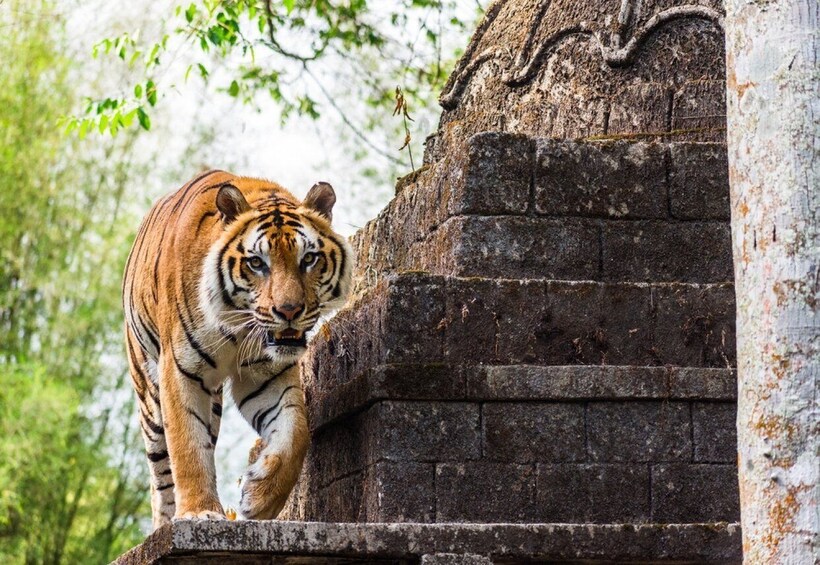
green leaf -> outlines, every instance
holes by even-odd
[[[239,93],[240,87],[239,89],[239,85],[236,80],[233,80],[230,85],[229,89],[228,90],[228,94],[233,97],[237,97]]]
[[[150,105],[153,106],[156,104],[157,99],[157,95],[155,83],[149,79],[146,83],[146,88],[145,88],[147,100]]]
[[[141,84],[137,84],[134,88],[134,97],[138,99],[142,97],[143,89],[142,85]]]
[[[107,128],[109,119],[107,115],[103,114],[104,115],[101,115],[98,127],[98,131],[102,134],[106,129]]]
[[[284,5],[286,9],[288,14],[290,14],[294,8],[295,4],[295,0],[283,0],[283,5]]]
[[[134,109],[123,115],[122,118],[123,125],[126,127],[131,127],[129,126],[133,123],[133,119],[137,116],[137,111],[138,110]]]
[[[187,22],[190,23],[192,22],[196,13],[197,9],[196,5],[193,3],[191,3],[185,12],[185,17]]]
[[[158,66],[160,62],[158,56],[158,54],[161,48],[161,45],[157,43],[153,47],[150,53],[146,59],[146,67]]]
[[[149,131],[151,127],[151,123],[150,118],[143,108],[139,107],[137,110],[137,115],[140,125],[144,130]]]
[[[83,119],[80,124],[78,134],[80,139],[84,139],[86,136],[90,128],[92,123],[90,119]]]

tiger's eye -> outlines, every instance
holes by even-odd
[[[308,267],[312,265],[316,262],[318,258],[318,254],[312,252],[308,252],[303,256],[302,260],[302,264],[304,267]]]
[[[248,259],[248,264],[250,268],[257,271],[262,269],[264,265],[264,261],[258,256],[253,256]]]

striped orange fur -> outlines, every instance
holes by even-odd
[[[240,511],[246,518],[267,519],[277,516],[299,475],[308,442],[308,428],[297,360],[305,350],[305,337],[320,317],[342,304],[349,292],[353,256],[347,243],[330,226],[335,193],[328,183],[315,184],[302,203],[276,183],[214,171],[201,174],[175,192],[157,201],[143,221],[126,264],[123,288],[127,352],[151,474],[153,524],[156,528],[173,518],[224,518],[224,512],[217,495],[214,456],[222,412],[223,389],[225,382],[241,414],[260,436],[255,455],[243,479]]]

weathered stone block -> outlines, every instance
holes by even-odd
[[[648,468],[644,465],[580,464],[539,464],[537,468],[537,502],[536,519],[545,522],[584,523],[615,523],[648,521],[650,514],[650,485]]]
[[[464,554],[442,553],[432,554],[423,555],[420,561],[421,565],[492,565],[493,561],[488,557],[470,553]]]
[[[309,520],[314,520],[320,515],[324,521],[353,522],[367,521],[367,510],[363,500],[364,475],[361,471],[336,480],[327,486],[319,488],[308,495],[305,513]]]
[[[695,402],[692,407],[692,414],[694,438],[694,454],[696,462],[712,463],[716,462],[733,463],[737,462],[736,403],[713,403]]]
[[[733,522],[739,520],[739,498],[736,466],[731,464],[661,464],[652,466],[652,519],[657,522]]]
[[[659,359],[675,358],[677,364],[685,366],[730,367],[736,365],[735,305],[734,286],[730,284],[712,285],[652,285],[652,304],[655,323],[653,346]]]
[[[650,134],[668,131],[667,119],[670,103],[670,94],[665,84],[641,80],[633,83],[624,85],[616,90],[611,99],[609,116],[606,129],[606,135],[631,134]]]
[[[728,168],[726,145],[714,143],[676,143],[670,145],[669,198],[672,217],[683,219],[699,219],[730,220]]]
[[[367,412],[371,460],[384,459],[408,461],[461,461],[480,458],[481,443],[478,405],[464,402],[441,402],[385,401],[377,404]]]
[[[598,227],[593,223],[564,218],[559,219],[500,216],[494,217],[462,216],[450,218],[440,229],[453,248],[449,251],[442,249],[436,251],[452,254],[452,271],[435,271],[439,274],[519,279],[533,278],[575,280],[595,280],[598,274]]]
[[[698,282],[700,283],[733,281],[733,268],[731,250],[730,230],[728,223],[708,222],[622,221],[610,221],[604,224],[602,231],[602,280],[619,281]]]
[[[335,425],[316,431],[313,435],[305,465],[305,470],[310,476],[312,481],[323,487],[351,473],[363,471],[367,466],[370,460],[370,455],[367,448],[368,432],[366,428],[366,419],[360,415],[356,415],[339,421]]]
[[[686,461],[691,460],[692,450],[689,405],[683,402],[591,402],[588,407],[587,416],[587,426],[589,454],[592,461],[605,462],[635,462]]]
[[[385,304],[381,321],[381,331],[383,360],[388,363],[410,362],[422,358],[429,357],[433,352],[438,359],[443,355],[440,322],[445,319],[446,292],[445,287],[446,281],[438,277],[432,277],[420,274],[405,274],[401,285],[389,284],[386,289]]]
[[[534,156],[533,151],[533,140],[527,136],[490,132],[473,135],[468,141],[464,149],[466,156],[462,164],[463,173],[459,182],[450,182],[443,193],[449,215],[477,214],[481,215],[514,214],[526,213],[529,204]],[[427,202],[428,206],[442,206],[440,202]]]
[[[533,363],[544,357],[537,330],[549,313],[550,305],[548,284],[540,281],[507,281],[499,284],[498,290],[504,296],[496,310],[495,327],[496,331],[495,356],[496,362],[509,363]]]
[[[694,399],[731,401],[736,398],[736,378],[733,370],[674,367],[593,366],[587,365],[557,366],[509,365],[503,366],[465,367],[467,398],[478,401],[499,400],[640,400],[655,399],[659,400]]]
[[[533,521],[535,493],[535,472],[532,465],[507,464],[484,461],[462,463],[444,463],[436,465],[436,522],[522,522]]]
[[[561,365],[566,364],[598,364],[601,360],[603,344],[599,338],[600,306],[601,286],[596,283],[551,281],[546,284],[546,295],[541,301],[537,295],[532,307],[525,300],[518,309],[510,312],[524,311],[537,318],[529,320],[530,325],[518,329],[520,334],[524,328],[526,339],[518,339],[510,343],[505,361],[510,362],[526,361],[530,362]],[[518,358],[513,354],[527,344],[526,356]],[[515,314],[511,318],[510,325],[515,326]]]
[[[616,280],[710,282],[732,280],[728,223],[728,191],[724,144],[622,142],[580,142],[533,139],[511,134],[488,133],[475,135],[461,149],[413,176],[386,209],[356,236],[358,259],[357,280],[364,286],[394,270],[422,270],[447,275],[574,280]],[[560,220],[520,216],[527,210],[532,181],[536,213],[564,217]],[[669,214],[678,219],[706,220],[699,223],[667,221]],[[588,221],[569,220],[564,216],[585,216]],[[536,167],[533,144],[539,147]],[[618,219],[645,220],[628,223]]]
[[[598,303],[590,306],[593,311],[597,311],[598,321],[594,336],[587,337],[588,342],[592,337],[599,347],[601,364],[628,365],[652,365],[654,360],[651,349],[652,339],[652,326],[646,323],[651,311],[651,303],[650,286],[637,284],[635,285],[601,285]],[[551,283],[551,287],[555,286],[559,283]]]
[[[619,142],[603,143],[584,143],[540,139],[536,141],[537,153],[535,180],[535,205],[538,213],[553,216],[583,216],[607,218],[667,218],[666,178],[664,160],[664,146],[656,144]]]
[[[737,385],[736,370],[732,368],[679,367],[670,373],[668,379],[670,389],[675,391],[675,397],[681,399],[724,400],[736,401],[737,393]]]
[[[511,295],[499,286],[499,282],[493,279],[452,279],[448,285],[445,325],[444,358],[455,360],[491,361],[499,357],[498,328],[499,320],[509,308],[517,308],[516,297]]]
[[[509,362],[536,362],[554,364],[609,364],[640,365],[653,364],[651,349],[651,325],[647,324],[649,309],[649,287],[642,285],[619,285],[611,286],[585,282],[551,281],[546,284],[546,296],[542,299],[536,294],[532,303],[521,315],[528,324],[521,326],[517,315],[509,322],[522,336],[509,342],[502,349],[502,360]]]
[[[225,563],[227,556],[265,565],[288,561],[308,565],[335,563],[387,563],[398,565],[417,563],[426,555],[445,554],[454,555],[488,555],[499,563],[527,563],[534,559],[552,562],[610,563],[614,561],[636,563],[739,563],[742,555],[739,524],[555,524],[406,524],[305,522],[276,520],[262,521],[229,521],[183,520],[163,526],[148,537],[145,542],[117,560],[117,565],[139,565],[163,563]]]
[[[368,522],[406,522],[427,523],[435,521],[435,493],[434,489],[435,467],[433,463],[424,463],[380,461],[369,468],[366,474],[363,494]]]
[[[330,389],[318,390],[312,384],[308,390],[311,399],[308,403],[309,421],[313,429],[318,429],[335,420],[358,412],[379,400],[393,399],[400,400],[462,400],[470,398],[466,392],[466,378],[471,368],[463,369],[439,363],[421,364],[381,365],[358,375]]]
[[[722,77],[712,77],[720,80],[691,80],[684,82],[682,86],[674,92],[671,110],[671,120],[673,130],[686,132],[686,138],[692,141],[713,142],[725,142],[726,132],[725,100],[726,94],[726,84]]]
[[[672,367],[652,367],[581,365],[546,366],[540,365],[505,365],[501,366],[466,364],[421,363],[379,366],[330,389],[318,390],[312,384],[307,388],[309,421],[313,430],[321,430],[331,423],[363,412],[381,400],[496,401],[649,400],[695,400],[728,402],[736,399],[736,376],[732,369]],[[346,443],[333,440],[330,445]]]
[[[342,311],[314,341],[304,366],[303,377],[310,394],[334,389],[381,364],[456,362],[504,364],[524,363],[558,365],[576,364],[661,365],[729,367],[735,364],[733,285],[611,283],[527,280],[523,281],[457,278],[407,273],[382,280],[357,303],[355,309]]]
[[[486,458],[499,461],[520,463],[545,462],[582,461],[586,458],[584,423],[584,406],[580,403],[534,403],[487,403],[482,405],[483,445],[483,454]]]

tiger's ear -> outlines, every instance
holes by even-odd
[[[222,220],[227,224],[232,222],[241,214],[251,209],[251,207],[238,188],[230,184],[225,184],[220,188],[216,198],[216,205],[222,216]]]
[[[336,196],[333,188],[329,183],[320,181],[311,187],[303,202],[303,206],[314,210],[320,214],[326,217],[329,221],[332,220],[332,211],[333,207],[336,202]]]

